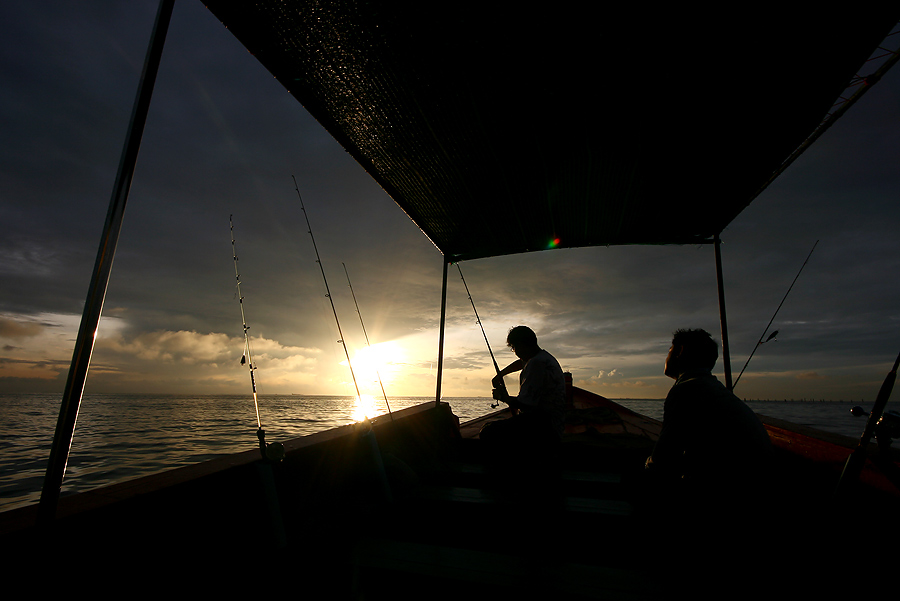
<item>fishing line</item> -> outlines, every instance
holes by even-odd
[[[308,228],[308,232],[312,241],[316,257],[316,261],[319,265],[325,286],[326,292],[326,296],[329,300],[337,327],[340,340],[337,341],[342,345],[357,395],[357,399],[361,402],[361,396],[355,376],[346,343],[345,343],[335,306],[330,291],[322,262],[317,247],[311,227],[307,212],[300,193],[296,178],[292,175],[295,187]]]
[[[312,241],[316,257],[316,261],[319,265],[325,286],[327,299],[329,299],[340,339],[348,365],[357,395],[357,400],[362,406],[362,399],[339,321],[335,306],[330,291],[322,262],[315,241],[306,209],[295,178],[292,174],[295,187],[308,228],[308,232]],[[367,415],[362,422],[361,438],[369,445],[380,485],[382,498],[388,503],[392,502],[393,497],[376,437]]]
[[[229,215],[229,220],[236,281],[236,292],[239,300],[244,338],[244,349],[241,361],[242,365],[248,365],[258,427],[257,434],[260,450],[264,459],[278,461],[283,457],[283,446],[279,443],[274,443],[273,447],[267,451],[268,446],[265,440],[265,430],[262,430],[259,410],[257,386],[255,375],[255,367],[252,358],[249,331],[249,327],[246,321],[243,305],[244,298],[241,291],[241,284],[233,225],[233,215]]]
[[[266,503],[266,513],[269,519],[273,534],[279,548],[285,547],[287,543],[287,537],[279,504],[277,491],[271,464],[282,460],[285,454],[284,446],[279,442],[267,444],[265,440],[266,431],[262,429],[259,411],[257,386],[254,372],[256,368],[252,360],[249,332],[249,327],[246,321],[243,305],[244,298],[241,292],[241,281],[236,250],[233,222],[233,215],[229,215],[229,220],[236,281],[236,290],[240,306],[244,337],[244,352],[241,359],[241,365],[248,364],[258,427],[257,436],[263,461],[256,464],[261,479]]]
[[[462,281],[476,317],[476,323],[480,326],[483,336],[491,357],[496,372],[499,377],[500,374],[500,370],[493,353],[480,318],[469,290],[460,268],[459,263],[456,263]],[[496,404],[492,403],[490,407],[497,408],[501,404],[498,400]],[[502,376],[501,378],[502,386],[505,391],[505,382],[502,382]]]
[[[229,215],[229,220],[231,235],[231,240],[236,281],[236,289],[239,302],[243,327],[244,343],[244,349],[241,361],[241,365],[248,364],[258,427],[261,431],[261,425],[258,402],[257,386],[254,373],[255,369],[252,360],[249,333],[249,327],[246,321],[243,305],[244,298],[241,292],[241,281],[238,264],[238,259],[234,234],[233,219],[233,215]]]
[[[343,262],[342,263],[354,303],[357,311],[368,349],[372,347],[371,346],[359,307],[352,286],[346,266]],[[376,373],[391,420],[393,421],[393,416],[378,368],[375,369]]]
[[[772,324],[776,316],[806,265],[816,247],[818,239],[814,244],[810,252],[801,267],[769,322],[766,327],[753,351],[751,353],[737,378],[732,385],[732,391],[737,384],[759,346],[772,339],[778,334],[777,330],[764,341],[763,338]]]

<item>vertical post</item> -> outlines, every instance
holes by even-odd
[[[436,384],[436,398],[435,403],[436,407],[440,404],[441,396],[442,375],[445,329],[446,306],[448,275],[449,259],[445,256],[444,260],[441,307],[440,325],[438,362]]]
[[[126,137],[89,288],[61,406],[37,514],[39,524],[46,525],[54,519],[63,478],[101,314],[128,195],[133,176],[152,93],[175,0],[161,0],[158,10],[132,112],[129,130]]]
[[[728,390],[733,389],[728,337],[726,311],[722,267],[721,252],[720,248],[721,244],[719,234],[714,235],[714,242],[718,295],[722,345],[722,355],[725,378],[725,384]]]

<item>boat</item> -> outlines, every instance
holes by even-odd
[[[650,20],[641,9],[605,9],[601,17],[587,7],[534,12],[498,6],[444,7],[413,2],[242,2],[207,0],[206,5],[284,87],[300,101],[393,198],[443,255],[444,290],[450,263],[555,248],[636,244],[707,244],[719,249],[719,233],[853,102],[830,114],[832,105],[898,20],[896,8],[846,7],[860,15],[799,11],[796,16],[746,13],[719,30],[686,10],[664,10]],[[98,260],[63,404],[45,492],[56,487],[57,499],[0,514],[0,535],[7,549],[18,549],[15,566],[63,566],[73,561],[114,567],[126,576],[165,565],[214,566],[215,578],[203,578],[204,587],[229,590],[224,567],[248,556],[273,592],[294,593],[324,584],[333,598],[487,597],[510,594],[564,598],[666,599],[676,593],[765,590],[833,592],[831,559],[862,540],[868,553],[888,557],[888,541],[871,524],[897,508],[900,496],[886,465],[898,465],[896,450],[829,434],[762,417],[778,453],[777,501],[757,531],[728,539],[707,528],[706,539],[666,544],[664,526],[642,495],[642,467],[662,424],[570,384],[566,439],[558,457],[525,476],[509,476],[488,463],[476,434],[486,422],[507,417],[503,410],[461,425],[441,396],[442,335],[435,402],[283,443],[284,457],[275,461],[261,448],[59,499],[53,456],[65,457],[74,425],[111,261],[103,249],[114,248],[141,125],[129,136]],[[163,0],[135,115],[144,113],[173,2]],[[850,492],[836,500],[833,494],[848,458],[859,448],[879,461],[864,462]],[[751,91],[767,84],[773,72],[789,72],[778,103],[760,103]],[[702,57],[715,81],[697,82],[689,67]],[[723,361],[730,386],[725,305],[721,304]],[[857,89],[862,95],[896,59],[891,60]],[[693,191],[685,205],[672,201],[674,191]],[[742,514],[722,527],[727,531],[747,522]],[[504,218],[515,226],[497,229]]]
[[[689,584],[671,582],[672,575],[657,564],[659,519],[640,508],[640,471],[662,424],[592,393],[569,386],[570,407],[559,472],[513,487],[492,474],[476,436],[485,422],[507,418],[503,410],[460,424],[447,403],[428,403],[353,424],[284,442],[285,458],[275,464],[263,461],[256,449],[60,498],[55,524],[48,531],[36,526],[37,504],[0,514],[0,534],[10,554],[6,565],[24,575],[52,570],[103,570],[108,586],[132,586],[135,577],[168,568],[187,577],[186,590],[229,592],[250,586],[221,577],[236,566],[251,567],[266,592],[326,589],[329,598],[485,598],[501,594],[531,594],[537,589],[564,599],[656,599],[683,592],[714,598],[739,575],[716,563],[693,564],[693,557],[709,557],[686,544],[684,551],[693,554],[690,567],[680,565]],[[766,524],[765,549],[753,563],[744,558],[739,567],[754,574],[757,585],[798,593],[839,587],[826,577],[836,555],[858,538],[869,555],[880,550],[870,523],[897,510],[900,494],[869,464],[862,475],[849,515],[832,515],[831,492],[856,440],[762,417],[778,452],[781,517]],[[533,521],[534,511],[553,524],[553,530],[536,534],[522,525]],[[92,590],[97,585],[88,579],[66,585],[69,590]],[[535,560],[548,545],[555,555],[549,563]],[[548,494],[522,498],[522,492],[536,487]],[[173,582],[167,579],[147,587],[165,589]],[[734,549],[717,547],[732,562]]]

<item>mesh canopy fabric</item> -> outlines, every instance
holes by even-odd
[[[597,8],[596,3],[505,8],[462,2],[447,5],[408,1],[207,1],[206,5],[372,176],[448,258],[458,260],[563,247],[600,245],[693,243],[707,241],[733,220],[785,159],[817,127],[846,86],[898,19],[897,8],[843,7],[839,15],[820,11],[711,13],[707,11]]]

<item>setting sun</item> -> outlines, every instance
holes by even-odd
[[[382,396],[378,385],[379,379],[386,389],[395,378],[400,366],[406,361],[406,354],[403,348],[395,342],[389,341],[358,349],[354,354],[352,360],[352,367],[358,383],[363,394],[363,388],[368,389],[374,386],[378,392],[377,396]]]

